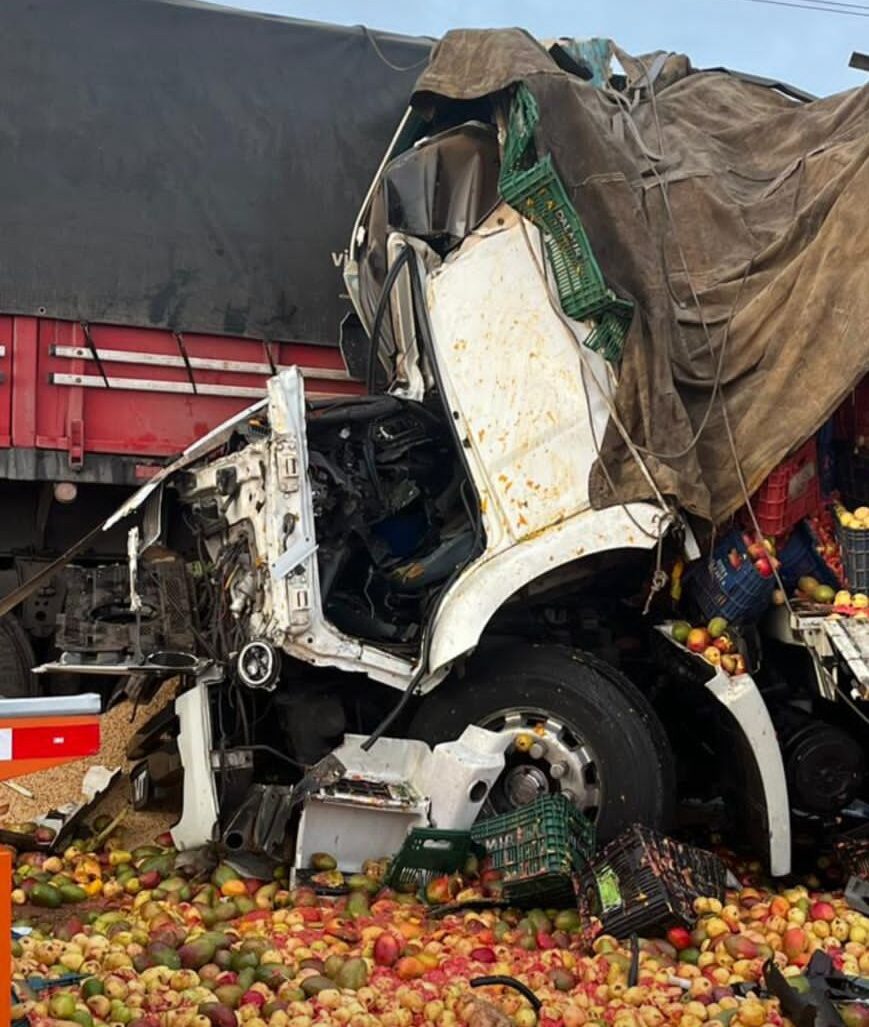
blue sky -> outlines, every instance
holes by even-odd
[[[855,15],[805,10],[741,0],[511,0],[403,0],[234,0],[226,6],[351,25],[363,23],[370,27],[410,34],[439,36],[452,27],[492,27],[520,25],[540,37],[608,35],[630,52],[638,53],[658,49],[676,50],[688,54],[696,66],[725,66],[782,80],[823,95],[869,82],[869,75],[847,67],[852,50],[869,51],[869,15],[869,0],[848,0],[867,5]]]

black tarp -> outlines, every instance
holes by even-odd
[[[343,299],[340,260],[360,204],[401,117],[414,82],[427,58],[430,41],[166,0],[2,0],[0,18],[0,312],[333,344],[349,304]]]

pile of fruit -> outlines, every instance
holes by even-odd
[[[746,548],[746,553],[745,557],[735,547],[730,549],[728,556],[728,561],[734,570],[739,570],[743,565],[745,561],[750,561],[759,575],[764,578],[771,578],[780,565],[777,555],[775,541],[767,537],[758,538],[744,532],[742,538]]]
[[[841,548],[836,533],[836,526],[830,507],[824,506],[818,513],[806,519],[806,524],[815,542],[815,551],[833,575],[837,582],[845,581],[845,575],[842,559]]]
[[[836,591],[830,586],[819,582],[811,576],[804,576],[799,579],[794,596],[799,599],[804,599],[818,605],[833,605],[837,596]]]
[[[869,975],[869,919],[848,908],[841,898],[794,888],[775,895],[749,886],[731,894],[726,904],[704,897],[695,901],[696,922],[641,941],[638,980],[629,984],[631,954],[624,940],[590,933],[573,910],[468,910],[438,920],[414,897],[380,888],[375,875],[340,899],[324,899],[309,887],[288,889],[283,875],[271,882],[242,881],[225,865],[201,880],[175,873],[173,852],[163,843],[130,854],[111,838],[99,854],[73,847],[60,858],[21,854],[15,873],[19,916],[30,923],[33,932],[14,943],[14,981],[20,1000],[12,1014],[41,1027],[124,1025],[128,1027],[327,1027],[482,1027],[506,1022],[521,1027],[656,1027],[677,1023],[682,1027],[781,1027],[783,1019],[776,999],[737,995],[735,985],[760,982],[764,961],[772,957],[798,991],[808,987],[803,972],[814,949],[824,949],[845,974]],[[527,986],[543,1004],[538,1013],[524,995],[502,984],[470,989],[471,979],[508,974]],[[26,979],[75,976],[63,986],[28,990]],[[865,1027],[866,1017],[851,1007],[843,1010],[848,1027]]]
[[[706,626],[694,627],[686,621],[678,621],[673,624],[671,630],[673,639],[686,647],[692,652],[702,656],[709,663],[715,666],[721,666],[726,673],[733,676],[746,673],[747,668],[744,656],[736,650],[736,644],[730,632],[727,620],[722,617],[713,617]]]
[[[836,513],[840,523],[843,527],[854,530],[864,530],[869,531],[869,507],[862,506],[850,512],[842,506],[836,506]]]
[[[838,617],[845,616],[852,617],[858,620],[869,620],[869,596],[861,592],[852,593],[843,589],[835,591],[829,586],[819,584],[814,578],[804,577],[799,580],[796,594],[798,598],[805,598],[817,604],[832,607],[831,616]]]

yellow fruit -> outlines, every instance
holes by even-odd
[[[856,608],[861,609],[865,609],[869,608],[869,596],[863,593],[855,593],[852,598],[852,605]]]
[[[864,522],[869,521],[869,507],[862,506],[853,511],[853,516],[858,520]]]
[[[849,591],[845,590],[839,590],[834,597],[834,606],[851,606],[851,595]]]

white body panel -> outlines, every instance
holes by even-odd
[[[180,721],[178,748],[184,770],[182,816],[171,832],[174,845],[180,851],[198,848],[212,840],[213,830],[218,818],[218,806],[211,764],[212,737],[207,686],[201,682],[175,699],[175,709]]]

